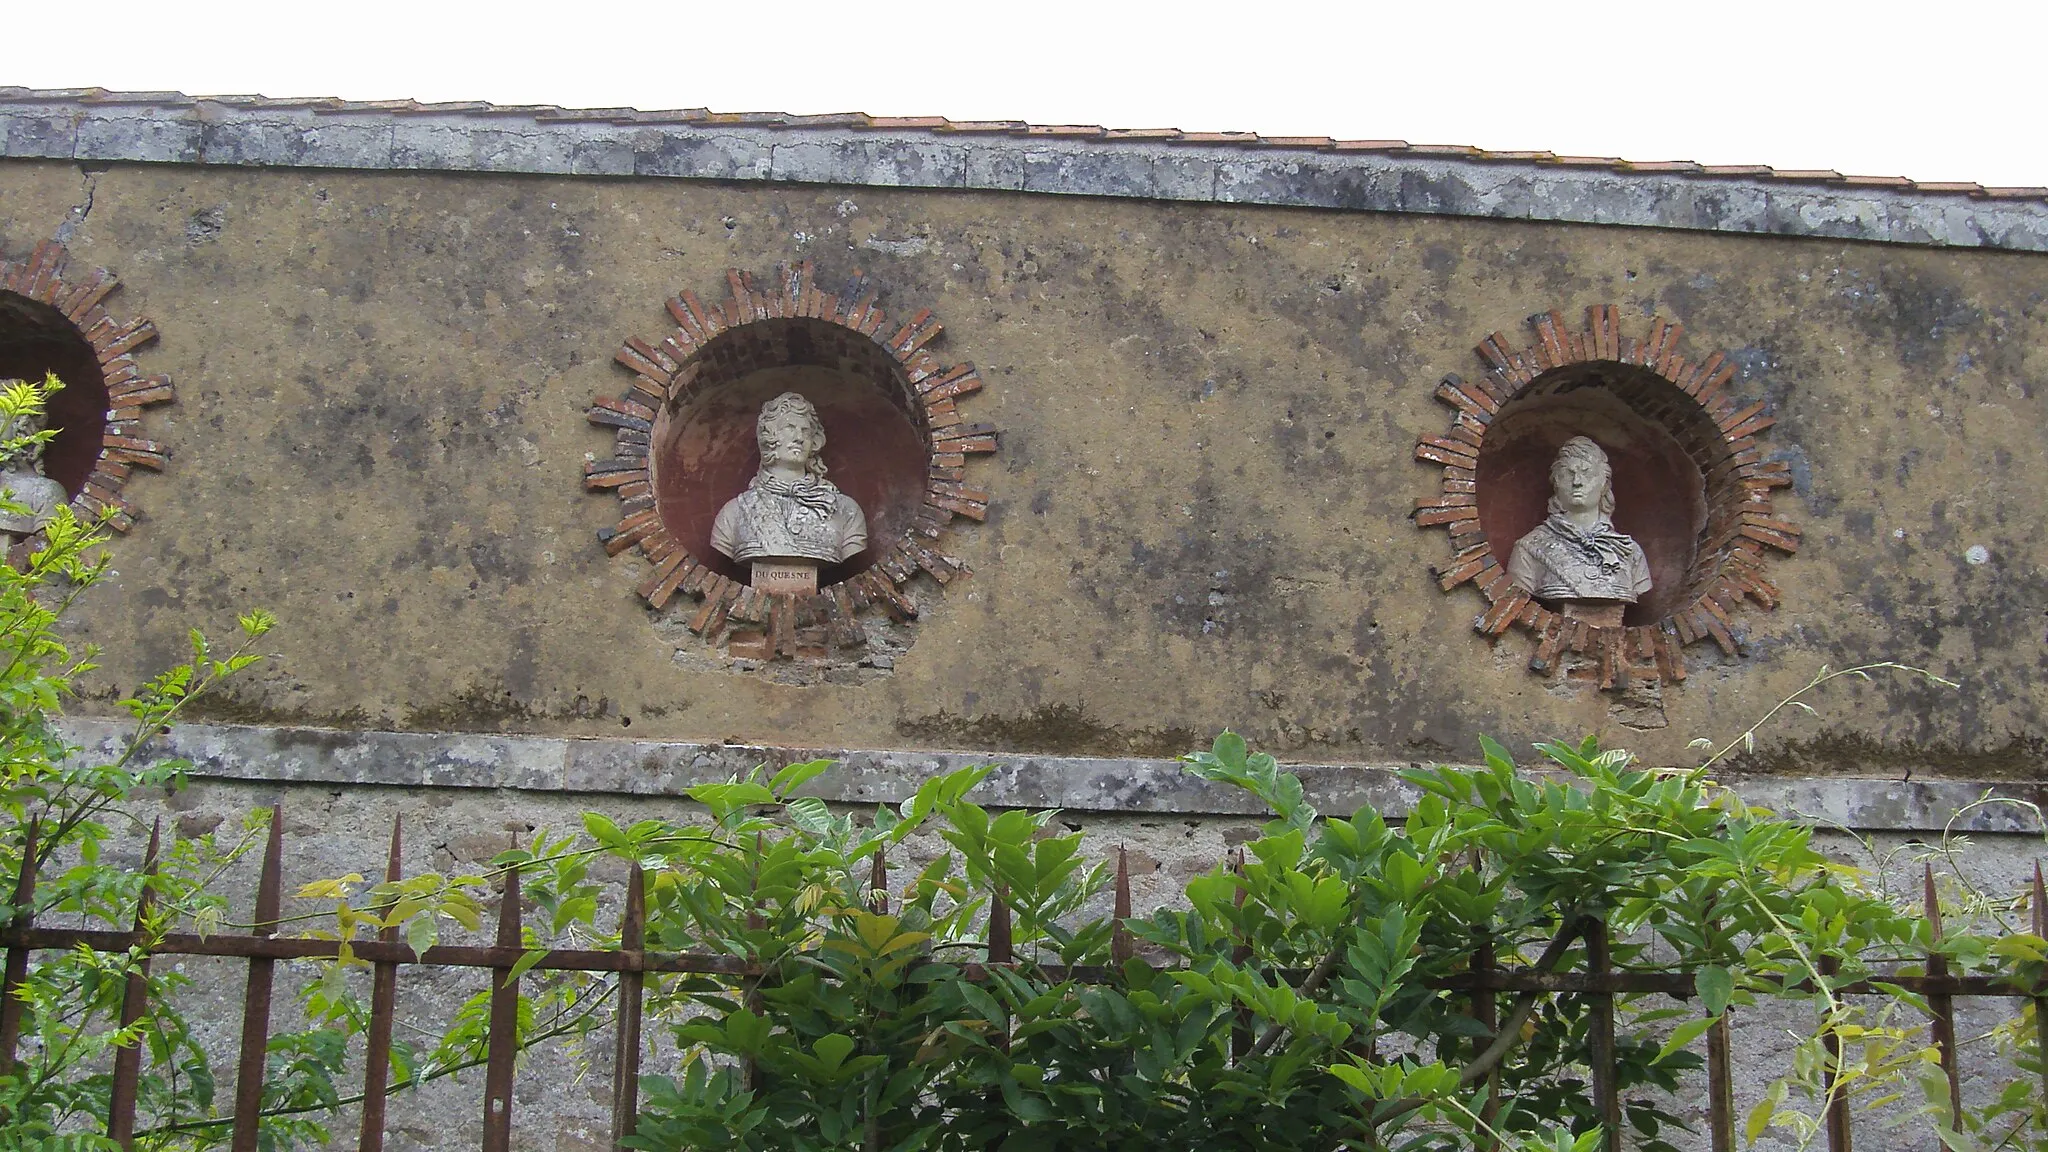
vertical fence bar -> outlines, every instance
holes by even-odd
[[[992,898],[989,912],[987,960],[990,967],[1014,963],[1014,955],[1011,914],[1006,901],[1006,889],[998,887]],[[993,1046],[999,1051],[1007,1053],[1009,1045],[1009,1020],[1006,1011],[992,1042]],[[999,1094],[992,1099],[1000,1100]]]
[[[1961,1130],[1961,1097],[1953,996],[1931,992],[1927,998],[1930,1015],[1930,1036],[1936,1048],[1947,1081],[1952,1127]],[[1930,863],[1923,865],[1923,901],[1924,913],[1934,937],[1938,940],[1943,929],[1937,892]],[[1950,975],[1947,959],[1931,946],[1926,959],[1926,971],[1929,977],[1940,978]],[[1945,1138],[1939,1144],[1944,1150],[1951,1146]]]
[[[1728,1008],[1707,1030],[1708,1050],[1710,1145],[1712,1152],[1735,1152],[1735,1114],[1732,1075],[1732,1008]]]
[[[2038,986],[2033,1000],[2036,1028],[2037,1058],[2042,1064],[2042,1086],[2044,1098],[2048,1098],[2048,995]],[[2032,884],[2032,923],[2034,935],[2048,939],[2048,884],[2044,884],[2042,865],[2037,859]],[[2048,1131],[2048,1110],[2043,1111],[2043,1129]]]
[[[4,976],[0,976],[0,1076],[11,1074],[15,1065],[23,1012],[18,993],[26,978],[29,950],[22,945],[7,949],[4,967]],[[9,927],[16,932],[26,932],[32,925],[34,914],[34,895],[38,869],[37,854],[39,827],[38,820],[32,817],[25,827],[22,861],[12,899],[13,916]]]
[[[108,1137],[123,1149],[133,1148],[141,1057],[145,1042],[139,1039],[116,1049],[109,1103]],[[161,822],[160,817],[154,825],[142,868],[143,885],[134,922],[135,947],[144,947],[147,922],[154,905],[153,882],[159,856]],[[120,1027],[125,1031],[140,1020],[146,1006],[149,960],[146,953],[127,974],[120,1016]]]
[[[622,921],[620,946],[629,965],[619,977],[619,1004],[614,1056],[612,1147],[615,1152],[624,1150],[623,1141],[635,1134],[637,1118],[637,1086],[641,1055],[644,993],[644,952],[645,898],[643,869],[636,861],[629,875],[626,903]]]
[[[1841,1087],[1839,1073],[1842,1056],[1841,1038],[1830,1024],[1823,1033],[1823,1046],[1827,1056],[1823,1083],[1826,1105],[1825,1124],[1830,1152],[1852,1152],[1853,1146],[1848,1095]],[[1822,956],[1818,963],[1820,974],[1831,983],[1839,968],[1838,962],[1834,956]]]
[[[890,908],[888,885],[888,871],[886,861],[886,849],[878,849],[872,859],[870,881],[870,903],[872,911],[880,915],[888,915]]]
[[[1253,1029],[1253,1014],[1249,1008],[1241,1007],[1235,1011],[1230,1042],[1232,1063],[1240,1062],[1248,1056],[1254,1044]],[[1232,850],[1230,860],[1231,870],[1237,882],[1233,900],[1234,907],[1241,909],[1247,900],[1248,888],[1245,879],[1245,855],[1242,848]],[[1251,961],[1254,953],[1246,937],[1239,935],[1239,942],[1232,950],[1231,963],[1240,969]]]
[[[1135,952],[1134,943],[1124,927],[1126,919],[1131,916],[1132,910],[1129,871],[1125,847],[1120,844],[1118,850],[1114,894],[1114,922],[1111,941],[1111,956],[1114,963],[1120,966],[1132,958]]]
[[[1489,987],[1474,988],[1471,1003],[1471,1013],[1476,1022],[1485,1029],[1485,1040],[1478,1047],[1483,1049],[1499,1028],[1497,991]],[[1483,980],[1494,972],[1496,961],[1492,934],[1482,925],[1477,931],[1470,966],[1471,971]],[[1497,1066],[1487,1074],[1486,1097],[1481,1110],[1481,1119],[1490,1131],[1500,1111],[1499,1074]],[[1483,1140],[1480,1152],[1495,1152],[1499,1144],[1488,1135]]]
[[[518,980],[509,978],[511,959],[502,967],[492,967],[482,1148],[484,1152],[510,1152],[512,1096],[517,1040]],[[500,950],[518,950],[522,944],[519,869],[516,865],[506,872],[495,943]]]
[[[379,961],[374,967],[371,1013],[367,1039],[359,1152],[382,1152],[386,1102],[392,1027],[394,1023],[397,963]],[[401,817],[394,820],[385,877],[387,883],[396,884],[401,877],[400,865],[402,822]],[[379,940],[394,943],[400,938],[396,925],[381,929]]]
[[[1732,1067],[1732,1006],[1724,1006],[1721,1016],[1710,1025],[1707,1033],[1709,1094],[1709,1131],[1711,1152],[1735,1152],[1735,1109]],[[1705,936],[1710,945],[1719,935],[1718,920],[1708,919],[1705,924]],[[1706,907],[1711,910],[1715,899],[1710,894]]]
[[[258,1152],[263,1079],[267,1061],[268,1029],[274,979],[275,959],[258,957],[249,960],[235,1094],[232,1152]],[[258,937],[273,936],[281,909],[282,805],[273,809],[251,932]]]
[[[751,933],[762,929],[767,925],[758,912],[761,858],[765,850],[763,834],[757,832],[754,847],[754,860],[748,894],[747,930]],[[748,1011],[758,1014],[762,1011],[763,1002],[758,989],[766,974],[741,977],[742,1002]],[[761,1073],[756,1061],[749,1057],[741,1060],[742,1085],[749,1091],[760,1092],[763,1086]],[[742,958],[751,961],[758,960],[759,949],[750,941],[747,952]]]
[[[1622,1152],[1621,1113],[1615,1043],[1614,996],[1609,992],[1598,992],[1591,995],[1590,1056],[1595,1102],[1603,1127],[1603,1152]],[[1589,918],[1584,935],[1588,953],[1587,960],[1589,972],[1598,978],[1612,972],[1608,928],[1603,918]]]

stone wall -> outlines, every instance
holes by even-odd
[[[170,466],[127,487],[141,518],[70,627],[104,651],[81,712],[95,713],[181,653],[187,627],[227,628],[233,612],[260,605],[282,617],[273,660],[208,706],[207,719],[286,726],[607,736],[854,749],[958,749],[1102,756],[1171,756],[1227,726],[1297,760],[1379,764],[1469,754],[1481,732],[1510,742],[1596,730],[1661,762],[1684,761],[1693,737],[1728,737],[1830,665],[1895,658],[1963,682],[1954,691],[1900,676],[1827,691],[1821,713],[1766,730],[1758,769],[2030,777],[2041,752],[2048,526],[2040,512],[2048,263],[2029,253],[1406,214],[845,186],[0,160],[0,258],[18,259],[62,227],[75,265],[111,268],[124,282],[108,307],[154,318],[162,338],[136,357],[179,388],[150,418]],[[599,545],[619,505],[583,488],[586,458],[613,451],[583,410],[633,379],[611,358],[626,336],[661,338],[672,293],[724,294],[727,267],[759,273],[806,258],[833,284],[861,269],[891,318],[929,309],[946,327],[930,348],[978,368],[986,387],[961,405],[1000,430],[1000,450],[964,470],[991,497],[985,524],[956,523],[947,547],[973,574],[946,587],[920,575],[905,587],[923,609],[892,669],[800,685],[689,659],[688,600],[656,613],[636,594],[648,564]],[[1475,634],[1480,598],[1436,586],[1444,545],[1409,519],[1443,472],[1411,455],[1451,414],[1432,393],[1445,373],[1481,374],[1475,343],[1552,308],[1571,318],[1602,302],[1645,333],[1653,314],[1682,321],[1688,356],[1726,349],[1731,396],[1768,402],[1778,419],[1759,446],[1792,482],[1778,513],[1804,527],[1804,547],[1771,570],[1782,604],[1742,612],[1744,656],[1689,646],[1690,677],[1644,701],[1531,674],[1528,645]]]

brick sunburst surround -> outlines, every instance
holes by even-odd
[[[69,255],[63,243],[53,240],[39,244],[25,262],[0,261],[0,289],[43,305],[60,315],[96,359],[100,380],[67,380],[69,388],[98,390],[97,385],[104,386],[105,404],[97,444],[84,444],[75,471],[84,473],[81,484],[59,476],[73,492],[73,512],[88,522],[100,520],[123,534],[132,528],[140,512],[123,496],[123,489],[135,466],[161,471],[168,461],[164,446],[142,435],[144,408],[173,401],[176,395],[168,375],[144,375],[132,354],[159,336],[154,323],[143,317],[118,322],[102,305],[119,284],[116,277],[102,268],[71,275],[67,267]],[[66,398],[61,392],[52,406],[53,426],[62,426],[57,416]],[[53,441],[51,455],[60,445]]]
[[[1559,311],[1531,317],[1537,342],[1518,348],[1503,333],[1492,334],[1475,349],[1488,370],[1474,382],[1446,375],[1434,394],[1458,413],[1446,435],[1422,437],[1414,452],[1418,459],[1443,466],[1440,494],[1420,499],[1413,517],[1418,526],[1445,528],[1453,556],[1431,570],[1446,593],[1470,583],[1489,605],[1475,621],[1475,630],[1495,640],[1516,627],[1536,638],[1531,670],[1559,676],[1574,662],[1604,689],[1625,689],[1635,682],[1681,682],[1687,677],[1683,646],[1709,640],[1731,657],[1747,648],[1735,615],[1744,598],[1770,610],[1780,598],[1765,572],[1773,553],[1791,555],[1800,545],[1800,530],[1773,512],[1771,490],[1792,484],[1787,464],[1763,461],[1757,437],[1774,422],[1764,402],[1744,403],[1726,391],[1737,367],[1724,352],[1693,362],[1678,352],[1682,325],[1653,317],[1645,337],[1623,335],[1619,307],[1600,304],[1587,309],[1585,328],[1572,331]],[[1588,386],[1596,382],[1650,428],[1663,430],[1696,469],[1705,489],[1705,525],[1698,533],[1683,582],[1655,620],[1596,628],[1537,602],[1509,579],[1505,565],[1515,539],[1490,540],[1482,527],[1482,507],[1493,494],[1482,489],[1482,457],[1494,460],[1488,437],[1510,413]]]
[[[635,375],[622,397],[596,399],[586,418],[615,432],[614,456],[586,463],[585,488],[616,492],[623,519],[598,535],[609,556],[637,547],[653,569],[636,591],[657,611],[681,595],[697,601],[682,621],[707,642],[715,643],[726,630],[760,636],[760,657],[823,657],[829,650],[858,648],[863,642],[858,616],[877,609],[902,624],[914,620],[919,608],[903,587],[923,571],[943,586],[969,574],[964,562],[941,549],[955,516],[981,522],[987,514],[989,494],[964,482],[967,457],[997,451],[997,429],[965,420],[958,402],[984,385],[973,364],[946,364],[930,348],[942,327],[927,308],[899,325],[889,324],[860,272],[835,293],[820,289],[809,261],[782,266],[765,283],[740,270],[727,271],[727,299],[710,306],[687,290],[665,302],[676,327],[656,343],[629,337],[614,359]],[[649,465],[659,425],[700,397],[758,370],[790,366],[785,357],[794,341],[837,363],[883,364],[892,403],[925,443],[920,500],[901,518],[868,508],[871,530],[884,517],[907,520],[892,539],[870,539],[871,562],[805,598],[759,593],[725,573],[723,557],[697,555],[676,538],[663,514],[662,464]]]

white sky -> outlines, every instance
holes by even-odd
[[[301,96],[816,113],[841,111],[1380,139],[1657,160],[1742,163],[2002,185],[2048,185],[2041,75],[2048,46],[2048,4],[2038,0],[1899,6],[1879,0],[1654,0],[1647,4],[1472,0],[1140,4],[1121,0],[978,3],[862,0],[695,3],[390,0],[11,2],[0,16],[0,84]]]

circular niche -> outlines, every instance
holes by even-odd
[[[870,340],[814,318],[784,318],[757,322],[719,335],[704,350],[689,394],[672,397],[652,422],[650,472],[657,508],[668,533],[709,569],[734,581],[747,580],[746,567],[710,547],[713,521],[722,505],[745,488],[760,466],[754,423],[764,402],[784,392],[797,392],[814,405],[825,430],[827,479],[858,504],[867,518],[870,545],[847,561],[820,569],[819,586],[838,584],[872,567],[890,543],[908,534],[926,495],[929,427],[899,364]]]
[[[42,381],[46,373],[54,373],[65,387],[50,398],[47,408],[48,426],[58,430],[43,453],[44,475],[62,484],[73,499],[83,491],[101,451],[108,406],[108,392],[96,351],[74,324],[52,306],[10,291],[0,290],[0,380]]]
[[[1669,615],[1703,576],[1694,571],[1709,501],[1703,469],[1713,464],[1694,455],[1688,444],[1705,456],[1720,436],[1705,413],[1659,376],[1631,364],[1593,363],[1570,365],[1544,373],[1496,413],[1480,450],[1476,472],[1479,520],[1497,561],[1504,563],[1514,544],[1546,518],[1551,489],[1550,470],[1560,447],[1575,434],[1591,437],[1607,454],[1616,500],[1612,523],[1642,546],[1651,570],[1652,590],[1624,612],[1624,625],[1651,625]],[[1643,412],[1667,412],[1676,429],[1644,417]]]
[[[968,575],[966,563],[946,550],[956,520],[983,521],[989,494],[967,483],[968,459],[997,450],[996,429],[967,421],[959,404],[983,386],[973,365],[941,362],[931,347],[942,327],[927,309],[899,325],[888,322],[860,273],[835,292],[820,287],[808,261],[759,280],[737,269],[727,272],[728,298],[710,306],[688,290],[665,302],[676,327],[656,343],[629,338],[614,359],[635,375],[622,397],[597,399],[586,418],[614,434],[613,456],[586,463],[585,488],[617,495],[623,518],[597,535],[610,556],[637,548],[652,568],[636,591],[656,613],[657,627],[693,633],[702,643],[677,647],[678,660],[765,673],[788,682],[842,681],[888,672],[913,639],[911,629],[936,589]],[[844,562],[821,567],[816,594],[774,594],[748,587],[748,568],[716,552],[709,544],[716,513],[747,486],[759,468],[756,421],[764,400],[792,391],[812,402],[824,427],[826,479],[859,505],[868,524],[868,546]]]
[[[1685,680],[1684,646],[1711,641],[1730,659],[1746,653],[1745,631],[1737,620],[1744,599],[1768,610],[1778,603],[1778,589],[1766,578],[1769,560],[1798,550],[1801,532],[1774,512],[1771,492],[1792,483],[1787,464],[1763,460],[1759,438],[1774,422],[1763,402],[1745,403],[1726,392],[1736,368],[1723,352],[1693,362],[1677,351],[1683,327],[1654,316],[1643,337],[1623,334],[1618,306],[1589,307],[1585,328],[1570,330],[1558,311],[1530,318],[1538,340],[1520,348],[1496,332],[1476,348],[1489,370],[1474,382],[1448,375],[1435,395],[1458,412],[1446,435],[1422,437],[1416,458],[1444,466],[1440,494],[1418,500],[1417,525],[1447,529],[1452,559],[1431,569],[1446,593],[1471,583],[1488,603],[1473,627],[1491,638],[1521,627],[1537,640],[1530,670],[1597,681],[1602,689]],[[1586,435],[1603,447],[1612,470],[1615,527],[1640,544],[1651,568],[1652,591],[1625,610],[1619,627],[1567,615],[1514,584],[1506,572],[1513,545],[1545,518],[1551,490],[1549,472],[1561,444],[1574,435]]]
[[[175,400],[174,388],[166,375],[144,375],[133,353],[157,338],[156,326],[146,318],[114,320],[102,303],[119,286],[116,277],[101,268],[74,274],[67,268],[69,255],[63,243],[48,240],[23,261],[0,260],[0,379],[39,380],[53,372],[66,386],[48,402],[48,425],[57,431],[42,454],[45,475],[63,485],[78,516],[126,533],[140,514],[122,492],[134,468],[161,471],[168,462],[164,447],[144,434],[145,409]]]

